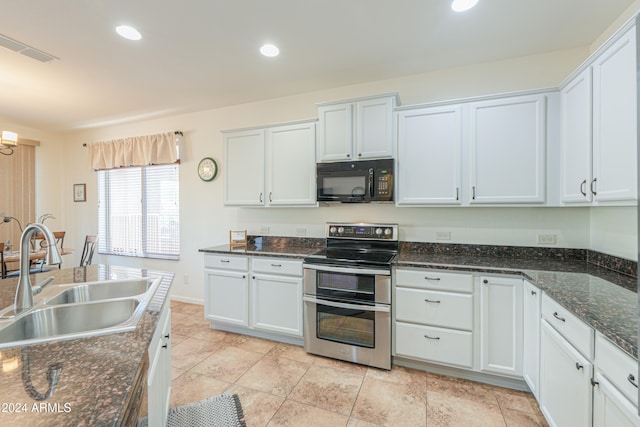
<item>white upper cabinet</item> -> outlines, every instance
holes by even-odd
[[[224,204],[236,206],[263,206],[265,201],[264,180],[264,143],[265,133],[263,129],[252,130],[229,133],[224,135],[225,162],[224,167]]]
[[[561,158],[562,201],[567,203],[578,202],[587,202],[592,200],[592,193],[590,189],[592,178],[591,174],[592,166],[592,89],[591,68],[587,68],[561,90],[562,117]]]
[[[543,203],[545,199],[545,148],[546,120],[545,95],[529,95],[489,100],[470,104],[470,171],[471,203]]]
[[[636,147],[637,143],[636,90],[636,30],[634,26],[594,60],[593,65],[593,171],[592,186],[595,201],[625,200],[635,200],[637,196],[637,164]]]
[[[315,152],[315,123],[304,123],[293,125],[283,126],[267,129],[266,137],[267,147],[267,165],[266,163],[268,193],[266,198],[267,203],[272,206],[281,205],[314,205],[316,201],[316,186],[315,177],[316,173]]]
[[[394,157],[395,131],[393,110],[396,105],[397,95],[367,98],[336,103],[318,104],[318,141],[317,156],[319,162],[336,161],[342,161]]]
[[[295,124],[270,127],[265,129],[243,130],[225,133],[224,139],[225,155],[225,206],[316,206],[315,159],[315,122],[304,122]]]
[[[460,204],[461,160],[462,134],[460,105],[400,111],[398,115],[398,192],[397,205]]]

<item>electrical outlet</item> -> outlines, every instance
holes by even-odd
[[[435,236],[436,240],[451,240],[451,232],[439,231],[441,232],[436,232]]]
[[[537,243],[539,244],[543,244],[552,245],[556,244],[556,235],[554,234],[538,234],[537,237]]]
[[[296,228],[296,235],[299,236],[306,236],[306,228]]]
[[[268,226],[261,226],[260,231],[260,233],[264,235],[265,234],[269,234],[270,230],[270,227]]]
[[[188,274],[184,274],[183,281],[184,284],[187,285],[189,284],[189,276]]]

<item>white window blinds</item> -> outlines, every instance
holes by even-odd
[[[177,164],[103,170],[98,172],[99,196],[99,253],[152,258],[179,259],[180,251],[179,216],[179,176]]]

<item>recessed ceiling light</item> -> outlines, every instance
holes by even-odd
[[[260,53],[265,56],[270,57],[274,57],[279,55],[279,49],[275,45],[269,44],[264,44],[260,49]]]
[[[142,37],[139,31],[134,28],[130,26],[125,25],[121,25],[121,26],[116,27],[116,32],[121,36],[129,40],[140,40]]]
[[[479,0],[453,0],[451,7],[454,11],[458,12],[462,12],[468,10],[472,8],[477,4]]]

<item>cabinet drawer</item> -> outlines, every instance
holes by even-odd
[[[297,276],[302,277],[303,272],[302,261],[298,260],[289,260],[274,258],[256,258],[258,257],[252,259],[252,268],[253,272],[260,273],[287,275]]]
[[[594,343],[594,330],[564,308],[544,293],[542,299],[542,317],[562,335],[588,359],[593,361]]]
[[[472,333],[468,331],[460,331],[441,328],[415,325],[396,322],[396,356],[404,356],[468,368],[472,368],[473,342]]]
[[[231,256],[217,255],[205,254],[204,261],[206,267],[210,268],[231,270],[248,271],[249,265],[249,261],[248,257],[240,256]]]
[[[402,286],[426,289],[471,293],[473,289],[473,276],[470,274],[444,272],[439,270],[413,269],[398,269],[396,272],[396,278],[395,282],[396,286]]]
[[[472,294],[466,294],[397,287],[395,298],[395,312],[396,320],[405,322],[425,324],[450,328],[471,330],[473,322],[473,299]]]
[[[595,344],[596,365],[609,380],[632,402],[637,406],[638,398],[638,389],[631,381],[638,385],[638,365],[636,360],[612,343],[601,334],[597,334]]]

